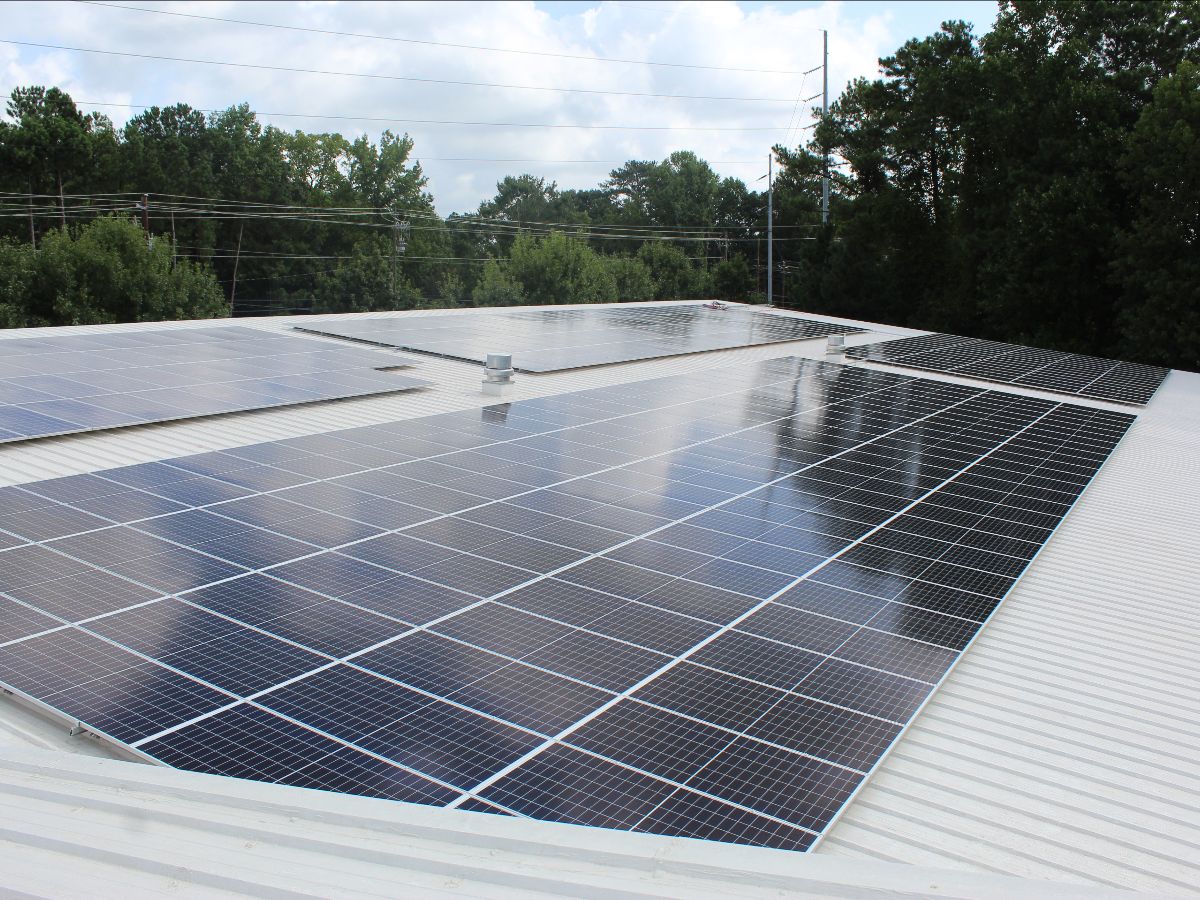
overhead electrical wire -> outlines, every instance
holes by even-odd
[[[720,237],[724,233],[739,230],[738,226],[677,226],[541,221],[467,215],[454,215],[444,218],[426,209],[361,207],[319,207],[240,201],[183,195],[152,194],[168,200],[150,203],[150,218],[163,222],[173,217],[181,221],[205,220],[272,220],[391,229],[392,223],[366,220],[376,219],[384,213],[399,213],[436,224],[408,226],[413,230],[443,232],[449,229],[465,229],[496,234],[545,234],[560,230],[586,232],[589,239],[640,240],[741,241],[750,239]],[[32,199],[51,200],[53,204],[33,207],[32,215],[37,218],[82,218],[116,212],[125,212],[135,215],[141,213],[140,194],[114,195],[63,195],[74,200],[88,201],[59,208],[57,195],[0,192],[0,198],[12,198],[7,203],[0,199],[0,218],[27,218],[32,214],[28,204]],[[782,229],[815,228],[815,224],[778,225]]]
[[[443,79],[420,76],[351,72],[149,54],[0,39],[0,43],[74,52],[183,63],[342,77],[350,77],[472,87],[666,99],[740,102],[793,103],[791,114],[784,132],[785,144],[791,140],[800,104],[813,98],[801,99],[807,76],[823,67],[818,66],[805,70],[775,70],[611,58],[463,44],[324,29],[154,9],[88,0],[75,0],[80,3],[118,10],[292,31],[500,53],[507,53],[626,64],[709,70],[801,75],[801,83],[795,102],[788,98],[699,95],[607,90],[594,88],[566,88],[547,85],[528,85]],[[262,112],[257,114],[270,117],[326,119],[476,127],[662,131],[765,132],[776,130],[768,127],[690,126],[642,126],[560,123],[479,122],[471,121],[410,119],[391,117]],[[598,164],[600,160],[552,160],[452,157],[425,157],[427,162],[535,162],[545,164]],[[91,102],[92,106],[110,106],[134,109],[149,109],[147,105]],[[715,161],[721,164],[752,165],[754,161]],[[200,110],[210,114],[220,110]]]
[[[428,77],[340,71],[287,66],[214,60],[92,48],[87,48],[0,38],[0,43],[19,46],[147,60],[303,74],[446,85],[461,87],[474,87],[579,94],[720,102],[791,103],[791,98],[742,97],[656,93],[542,85],[527,85],[442,79]]]
[[[749,244],[759,242],[759,237],[731,236],[746,229],[739,227],[714,228],[705,234],[680,234],[645,232],[613,233],[593,230],[586,226],[524,226],[496,221],[451,223],[448,227],[414,225],[410,230],[444,233],[458,229],[483,237],[515,237],[522,234],[537,237],[544,237],[554,233],[566,233],[591,241],[618,241]],[[384,232],[390,231],[393,226],[386,223],[352,221],[283,214],[193,211],[189,212],[153,207],[148,219],[156,223],[204,221],[241,221],[290,222],[369,228]],[[138,213],[130,208],[68,208],[64,211],[54,207],[37,207],[32,213],[27,209],[12,207],[0,213],[0,218],[47,220],[53,222],[87,220],[115,212],[128,212],[132,218]],[[794,228],[815,228],[817,225],[798,225]]]
[[[380,35],[256,21],[123,5],[92,0],[75,0],[89,5],[175,17],[327,35],[478,51],[577,60],[593,62],[730,72],[781,75],[804,74],[797,70],[785,70],[720,66],[702,64],[626,59],[523,49],[491,47],[487,46]]]
[[[459,120],[439,120],[407,118],[400,116],[382,116],[277,112],[257,110],[254,114],[265,117],[323,119],[346,121],[484,127],[637,131],[726,132],[764,132],[779,131],[778,126],[733,127],[727,126],[685,126],[543,123],[494,122]],[[82,106],[138,109],[165,108],[160,105],[105,102],[79,99],[78,104]],[[197,111],[212,114],[226,111],[222,109],[193,108]]]

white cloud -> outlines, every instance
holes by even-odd
[[[493,193],[496,180],[528,170],[569,187],[592,187],[623,159],[663,157],[675,149],[691,149],[711,161],[719,172],[753,181],[764,166],[736,160],[764,160],[771,144],[785,140],[797,97],[820,93],[820,71],[807,76],[636,65],[458,49],[246,26],[81,4],[28,2],[8,5],[11,39],[158,55],[338,71],[628,92],[779,98],[785,102],[744,103],[475,87],[257,70],[0,45],[1,91],[29,83],[55,84],[69,91],[85,109],[98,108],[119,124],[138,111],[99,103],[165,104],[183,101],[207,110],[246,101],[266,120],[282,128],[378,135],[386,122],[281,116],[290,113],[395,119],[390,128],[412,135],[440,212],[471,210]],[[603,1],[556,16],[527,0],[504,3],[158,3],[156,9],[335,30],[557,53],[752,69],[806,70],[821,64],[821,28],[830,28],[830,99],[853,77],[876,74],[877,60],[901,42],[887,16],[864,17],[838,1],[794,10],[767,6],[748,11],[734,2],[686,2],[632,5]],[[770,129],[766,131],[641,131],[470,127],[414,124],[402,119]],[[446,157],[597,160],[596,164],[455,162]],[[795,126],[809,123],[809,104],[802,104]],[[803,139],[794,127],[791,144]]]

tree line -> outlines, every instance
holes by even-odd
[[[992,31],[979,39],[964,22],[948,22],[933,36],[911,40],[881,63],[883,78],[851,82],[821,123],[811,147],[779,150],[785,164],[784,179],[795,196],[813,198],[825,149],[846,164],[834,167],[833,228],[803,250],[794,288],[814,310],[1059,349],[1200,369],[1200,31],[1195,0],[1155,2],[1081,2],[1032,0],[1001,4]]]
[[[880,61],[881,77],[848,84],[805,146],[772,148],[781,168],[774,186],[775,304],[823,313],[1200,369],[1200,81],[1197,0],[1075,3],[1068,0],[1001,2],[993,29],[980,39],[964,22],[951,22]],[[26,87],[12,92],[0,131],[0,325],[67,323],[255,311],[359,311],[453,305],[496,305],[685,298],[766,299],[766,193],[718,174],[697,154],[681,150],[660,161],[631,160],[590,190],[566,190],[534,174],[505,177],[476,211],[439,217],[411,137],[386,131],[376,140],[283,130],[261,123],[245,104],[207,115],[184,104],[146,109],[118,129],[101,113],[85,113],[57,88]],[[832,160],[831,222],[822,226],[818,203],[827,160]]]

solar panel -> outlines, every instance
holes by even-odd
[[[411,365],[411,359],[364,349],[333,347],[294,336],[241,327],[206,328],[66,335],[0,341],[0,443],[107,428],[411,389],[428,382],[382,369]]]
[[[673,377],[243,447],[0,489],[0,682],[161,763],[194,770],[464,809],[652,833],[805,850],[822,835],[1026,569],[1134,419],[1121,413],[860,368],[787,358],[733,369]]]
[[[945,334],[931,334],[853,347],[846,351],[848,357],[927,371],[943,372],[971,378],[1114,402],[1141,405],[1147,404],[1169,371],[1165,368]]]
[[[864,329],[768,313],[746,307],[729,307],[716,310],[700,305],[645,307],[602,305],[593,307],[562,309],[489,310],[486,314],[446,317],[361,318],[320,323],[302,331],[483,363],[488,352],[512,352],[517,370],[538,373],[723,349],[860,332]]]

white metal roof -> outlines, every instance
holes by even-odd
[[[578,867],[560,866],[536,890],[587,895],[605,890],[685,896],[759,892],[785,886],[808,895],[876,896],[890,884],[901,895],[1005,896],[1066,895],[1068,885],[1125,888],[1158,894],[1200,894],[1200,655],[1195,649],[1200,603],[1200,374],[1173,372],[1076,507],[956,668],[816,849],[803,856],[763,850],[707,846],[691,851],[696,842],[636,835],[590,836],[572,845],[578,827],[454,813],[436,821],[449,844],[494,826],[508,856],[495,866],[541,867],[544,846],[555,856],[578,854]],[[257,867],[254,840],[241,847],[219,840],[224,813],[195,794],[254,796],[303,809],[297,840],[338,873],[363,876],[363,894],[371,884],[365,856],[325,837],[325,804],[345,800],[368,831],[381,803],[395,816],[415,815],[422,823],[444,811],[265,785],[86,758],[106,751],[100,746],[0,700],[0,840],[21,845],[20,861],[44,860],[43,882],[34,874],[0,885],[56,895],[72,871],[158,891],[174,878],[173,890],[314,892],[310,876],[287,863],[264,869],[248,881],[222,881],[233,859]],[[483,405],[479,366],[422,356],[418,373],[436,386],[416,392],[129,428],[0,447],[0,485],[272,439]],[[519,377],[515,399],[695,371],[792,354],[823,358],[823,339]],[[424,880],[428,865],[408,855],[407,836],[388,851],[394,881],[433,895],[442,890],[473,896],[530,893],[533,884],[484,878],[470,860],[439,862],[439,882]],[[51,770],[63,773],[46,809],[68,804],[73,791],[85,801],[73,813],[90,822],[52,841],[34,818],[21,815],[29,800],[28,778],[44,786]],[[163,848],[153,866],[120,850],[123,832],[111,828],[110,812],[168,847],[195,847],[185,858]],[[692,867],[713,861],[705,882],[676,865],[668,885],[645,863],[679,854]],[[113,805],[111,766],[120,768],[119,784],[144,784],[147,794],[136,810]],[[595,864],[612,871],[586,886],[565,873]],[[847,338],[848,345],[912,331],[870,325],[875,333]],[[236,324],[277,329],[294,319],[236,320]],[[601,863],[585,855],[598,842],[618,848]],[[486,315],[488,310],[453,310],[391,315]],[[189,327],[210,322],[84,328]],[[0,333],[0,338],[34,336],[31,330]],[[1016,884],[996,875],[1033,879]]]

